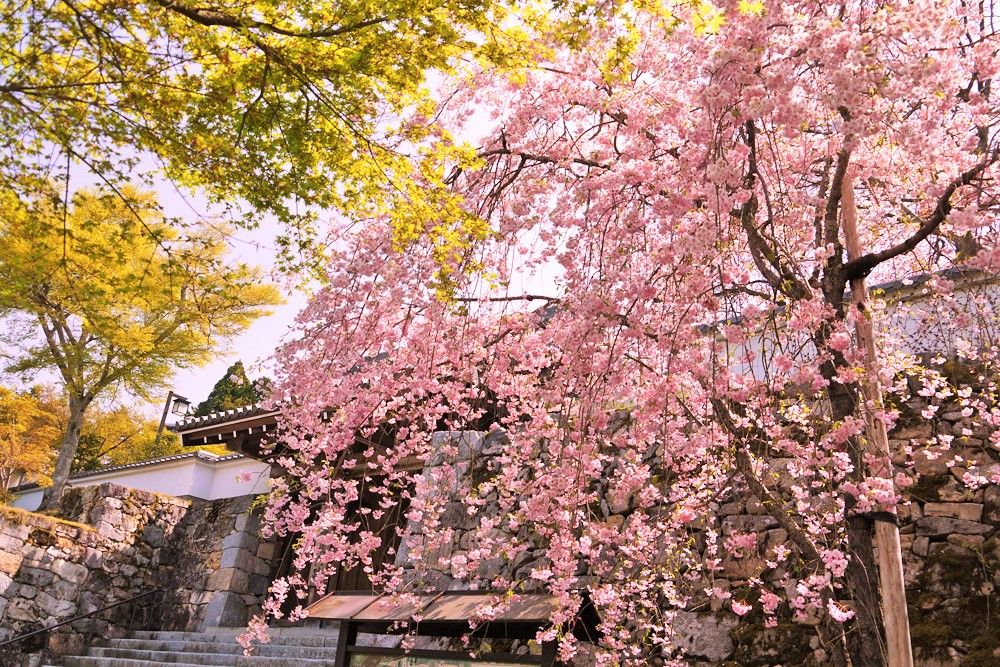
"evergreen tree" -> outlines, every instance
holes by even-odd
[[[208,397],[195,408],[194,416],[200,416],[246,406],[259,402],[266,393],[266,389],[270,383],[269,378],[261,378],[251,382],[247,375],[242,361],[238,361],[227,369],[225,374],[214,386]]]

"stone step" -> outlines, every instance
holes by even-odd
[[[179,640],[135,639],[111,639],[108,647],[125,650],[206,653],[214,653],[228,655],[243,655],[243,647],[235,642]],[[302,646],[274,643],[254,645],[253,655],[301,658],[328,658],[336,655],[335,640],[333,646]]]
[[[138,660],[123,658],[114,658],[90,656],[65,656],[63,659],[65,667],[155,667],[164,663],[154,661]],[[178,662],[171,663],[171,667],[205,667],[196,663],[183,663]]]
[[[138,649],[91,647],[88,652],[88,657],[129,659],[162,663],[193,663],[201,665],[235,666],[239,655],[234,653],[185,651],[181,652],[175,651],[142,650]]]
[[[236,643],[236,636],[241,632],[207,632],[157,631],[137,631],[132,634],[137,639],[146,639],[166,641],[191,641],[227,643]],[[282,632],[270,634],[271,640],[269,645],[308,646],[320,647],[325,646],[336,646],[338,634],[336,630],[318,634],[315,629],[311,629],[311,634]]]

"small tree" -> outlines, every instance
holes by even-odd
[[[60,434],[60,416],[57,409],[38,391],[19,393],[5,387],[0,387],[0,493],[6,494],[12,486],[27,481],[48,482]]]
[[[157,443],[158,421],[147,418],[126,406],[119,406],[101,409],[92,408],[82,427],[79,445],[72,466],[73,471],[93,470],[109,465],[122,465],[183,452],[178,436],[172,433],[163,433]]]
[[[266,378],[262,378],[252,381],[247,377],[242,361],[238,361],[229,367],[223,377],[217,381],[206,400],[199,403],[194,412],[195,416],[202,416],[216,412],[247,406],[260,402],[266,393],[270,381]]]
[[[184,229],[169,224],[152,195],[127,187],[114,195],[98,190],[78,191],[67,209],[53,203],[56,197],[25,202],[8,193],[3,194],[5,216],[0,228],[0,308],[28,326],[37,334],[26,342],[10,341],[18,357],[9,370],[16,372],[55,368],[61,378],[68,410],[67,421],[52,480],[41,507],[50,508],[58,501],[70,472],[87,410],[98,397],[121,389],[147,398],[150,390],[161,386],[175,369],[203,364],[217,347],[280,301],[275,288],[263,282],[259,270],[226,258],[220,233],[203,225]]]

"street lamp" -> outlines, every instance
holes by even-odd
[[[159,424],[154,446],[158,446],[165,425],[168,412],[178,416],[186,416],[191,403],[188,399],[169,390],[167,397]]]

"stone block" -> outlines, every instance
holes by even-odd
[[[432,453],[427,463],[428,467],[440,466],[447,460],[451,462],[467,461],[472,455],[482,450],[485,433],[477,431],[440,431],[434,433],[432,437]]]
[[[92,569],[98,569],[102,567],[104,563],[104,553],[97,549],[91,548],[87,548],[85,552],[84,561],[85,566]]]
[[[51,569],[52,573],[67,581],[79,584],[86,580],[89,570],[84,565],[63,560],[58,560],[52,563]]]
[[[912,552],[920,556],[927,557],[929,546],[929,538],[925,536],[918,536],[913,541]]]
[[[260,596],[266,594],[270,585],[270,579],[268,576],[257,574],[251,574],[249,578],[248,588],[248,592],[253,595]]]
[[[247,609],[246,604],[241,595],[229,592],[220,592],[215,594],[207,606],[201,627],[238,627],[245,626],[247,622]]]
[[[265,575],[269,575],[272,569],[269,561],[259,558],[255,558],[254,561],[255,562],[254,567],[251,571],[252,574]]]
[[[256,559],[254,555],[248,550],[240,548],[226,548],[222,553],[220,564],[220,568],[235,568],[247,572],[253,571]]]
[[[735,532],[742,533],[760,533],[766,530],[778,527],[778,523],[771,515],[736,515],[725,517],[722,522],[722,530],[724,534],[730,534]]]
[[[721,564],[721,575],[727,578],[737,580],[747,580],[758,577],[764,571],[766,564],[762,558],[755,556],[748,556],[744,558],[737,558],[724,557]]]
[[[79,595],[81,590],[80,585],[64,580],[57,580],[45,590],[46,592],[61,599],[70,600],[75,600]]]
[[[988,533],[993,530],[993,526],[976,522],[946,517],[927,516],[916,523],[916,531],[918,535],[939,536],[946,536],[952,534],[976,535]]]
[[[700,614],[684,611],[678,611],[673,621],[673,628],[676,633],[677,645],[684,648],[688,655],[706,659],[714,663],[725,661],[733,652],[734,646],[729,633],[737,624],[737,620],[733,617],[710,614]]]
[[[42,620],[39,610],[34,601],[21,598],[17,598],[10,602],[5,609],[5,620],[10,620],[28,622],[38,622]]]
[[[946,474],[950,471],[947,465],[948,460],[947,453],[933,452],[929,455],[927,450],[921,449],[914,452],[913,456],[915,469],[922,476],[937,476]]]
[[[487,558],[480,561],[477,566],[476,575],[485,581],[491,581],[500,576],[504,569],[506,562],[501,558]]]
[[[48,649],[54,654],[59,656],[66,655],[83,655],[88,647],[87,637],[79,634],[63,632],[58,632],[50,635],[47,644]]]
[[[251,515],[245,511],[236,516],[233,527],[234,532],[244,533],[247,532],[251,522]]]
[[[83,614],[87,614],[95,611],[103,606],[102,599],[97,593],[89,591],[84,591],[81,595],[78,603],[79,613]]]
[[[101,529],[105,526],[116,528],[120,526],[123,520],[123,514],[121,510],[110,506],[106,506],[92,514],[92,521],[98,527],[98,531],[104,533]]]
[[[145,542],[154,548],[158,548],[162,546],[164,541],[164,531],[162,527],[154,525],[146,525],[142,531],[142,536]]]
[[[72,601],[60,599],[46,592],[42,592],[37,595],[35,601],[39,608],[52,616],[59,618],[73,615],[76,609],[76,605]]]
[[[928,422],[922,422],[910,426],[897,429],[892,432],[891,437],[895,439],[903,440],[907,442],[912,439],[924,439],[929,438],[932,434],[932,425]]]
[[[22,567],[18,576],[19,581],[38,587],[45,587],[51,584],[54,579],[52,571],[36,568]]]
[[[929,516],[947,517],[969,521],[978,522],[982,519],[983,509],[983,504],[977,503],[943,503],[927,502],[923,509],[925,516]]]
[[[263,542],[258,545],[256,553],[257,557],[269,561],[274,558],[276,547],[275,542]]]
[[[954,544],[969,549],[976,549],[980,547],[984,544],[985,540],[984,536],[978,535],[953,534],[947,537],[947,543]]]
[[[0,573],[1,573],[11,576],[15,575],[20,567],[23,560],[23,555],[20,553],[12,553],[4,551],[0,551]]]
[[[246,572],[233,568],[225,568],[214,571],[210,574],[206,585],[206,589],[214,591],[236,591],[241,593],[245,591],[248,583],[249,576]]]
[[[968,488],[965,484],[952,477],[942,486],[938,490],[938,496],[940,500],[949,503],[981,502],[983,497],[983,490],[976,490]],[[951,471],[954,475],[956,471],[954,467]]]
[[[191,594],[190,598],[190,602],[197,605],[206,604],[214,597],[215,593],[208,591],[199,591]]]
[[[476,527],[479,523],[479,519],[475,514],[471,515],[468,512],[468,508],[464,503],[456,502],[449,502],[445,506],[440,519],[442,526],[456,530],[470,530]]]
[[[237,549],[256,550],[257,546],[258,540],[255,536],[247,532],[241,530],[235,531],[226,536],[222,541],[222,549],[229,549],[233,548]]]
[[[984,513],[981,521],[995,524],[1000,523],[1000,486],[993,486],[991,485],[984,490]]]
[[[25,545],[20,554],[22,557],[22,563],[26,566],[46,568],[53,562],[52,556],[48,553],[46,549],[30,545]]]

